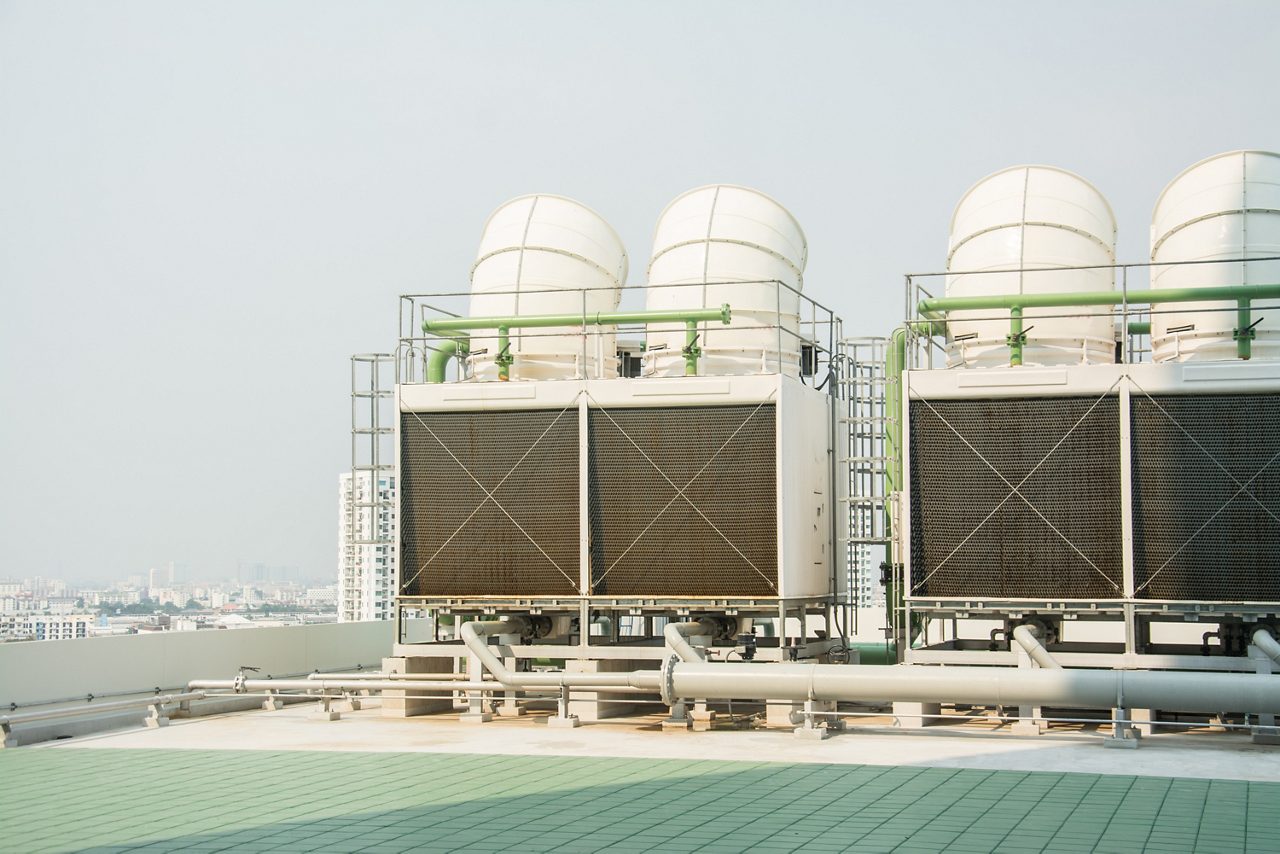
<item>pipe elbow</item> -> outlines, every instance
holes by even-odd
[[[706,621],[699,620],[690,622],[670,623],[664,628],[664,638],[667,644],[680,659],[685,662],[702,662],[704,659],[688,641],[689,637],[700,635],[715,635],[715,627]]]
[[[1041,633],[1038,627],[1030,624],[1022,624],[1014,628],[1012,635],[1014,639],[1027,653],[1032,660],[1041,668],[1060,670],[1061,666],[1043,645],[1040,639]]]

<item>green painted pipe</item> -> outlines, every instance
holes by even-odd
[[[444,383],[446,371],[448,362],[451,358],[460,353],[464,355],[468,352],[469,346],[468,339],[464,337],[442,339],[435,342],[435,348],[428,357],[426,377],[428,383]]]
[[[701,350],[697,343],[698,333],[696,321],[686,320],[686,345],[683,350],[685,362],[685,376],[697,376],[698,361],[701,354]]]
[[[509,370],[514,361],[510,352],[509,325],[500,325],[498,329],[498,351],[495,361],[499,369],[499,381],[509,381]]]
[[[1280,284],[1258,284],[1260,285],[1131,290],[1126,294],[1120,291],[1101,291],[1065,293],[1019,294],[930,298],[919,301],[918,308],[921,314],[962,310],[1037,308],[1129,304],[1150,304],[1210,301],[1236,301],[1280,297]]]
[[[731,307],[727,303],[716,309],[667,310],[579,314],[441,318],[423,320],[422,328],[423,333],[435,333],[492,329],[543,328],[547,327],[566,326],[705,322],[719,321],[727,325],[731,320]]]
[[[1128,325],[1128,333],[1131,335],[1151,335],[1151,323],[1148,321],[1144,322],[1140,321],[1131,321]]]
[[[1251,343],[1256,334],[1251,319],[1251,307],[1250,300],[1246,298],[1238,299],[1238,313],[1237,326],[1233,334],[1237,344],[1237,356],[1242,360],[1247,360],[1251,358]]]
[[[906,365],[906,352],[907,330],[900,327],[891,334],[886,352],[885,382],[885,423],[883,427],[888,463],[885,473],[884,493],[885,499],[885,530],[893,537],[893,516],[889,497],[903,488],[903,377]],[[892,544],[886,548],[886,562],[889,566],[888,582],[886,586],[886,608],[888,625],[893,626],[895,610],[902,608],[902,591],[897,582],[897,566],[893,564]]]
[[[1023,309],[1017,305],[1010,308],[1010,334],[1006,340],[1010,349],[1010,365],[1014,367],[1021,366],[1023,359],[1023,346],[1026,340],[1026,335],[1023,329]]]
[[[859,654],[859,663],[863,665],[892,665],[897,663],[896,645],[891,642],[856,642],[848,645],[851,650],[857,650]]]
[[[697,323],[719,321],[727,326],[731,321],[731,307],[726,303],[717,309],[663,310],[565,315],[538,315],[495,317],[452,317],[423,320],[422,332],[439,334],[461,331],[494,329],[498,330],[498,353],[495,361],[499,369],[499,381],[508,381],[514,359],[510,352],[509,332],[514,328],[543,328],[561,326],[583,326],[643,323],[683,322],[686,326],[686,344],[684,351],[686,376],[695,376],[701,351],[697,344]],[[443,382],[443,361],[440,366],[440,380],[431,380],[431,362],[429,362],[428,381]]]
[[[1238,320],[1233,335],[1237,343],[1237,356],[1244,361],[1251,357],[1251,343],[1256,334],[1251,321],[1251,302],[1256,299],[1280,297],[1280,283],[1256,285],[1201,287],[1120,291],[1104,291],[1069,293],[1019,294],[931,298],[919,301],[918,311],[927,317],[940,312],[965,310],[1008,309],[1011,313],[1011,332],[1008,340],[1011,350],[1011,365],[1021,365],[1021,346],[1025,338],[1022,328],[1021,310],[1028,308],[1045,308],[1131,304],[1148,304],[1221,301],[1234,300],[1238,306]]]

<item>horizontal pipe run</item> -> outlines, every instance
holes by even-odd
[[[661,685],[661,676],[657,671],[648,672],[640,671],[632,672],[571,674],[562,672],[548,673],[518,673],[510,671],[490,649],[487,640],[489,635],[502,634],[522,634],[528,627],[528,622],[520,617],[496,621],[472,621],[463,623],[458,632],[465,645],[480,661],[483,668],[504,685],[515,688],[536,687],[580,688],[587,687],[632,687],[655,691]]]
[[[1253,285],[1133,290],[1125,291],[1101,291],[986,295],[979,296],[926,298],[918,303],[918,310],[923,315],[962,310],[1029,308],[1043,308],[1132,304],[1156,304],[1167,303],[1253,300],[1280,296],[1280,283]]]
[[[440,673],[436,674],[426,673],[422,674],[370,672],[360,673],[336,673],[317,673],[305,677],[311,681],[322,680],[326,679],[351,681],[370,680],[414,681],[466,681],[472,678],[464,673]]]
[[[5,715],[0,715],[0,726],[7,726],[33,722],[109,712],[120,711],[159,705],[167,705],[205,698],[206,694],[202,691],[190,691],[182,693],[141,697],[134,700],[115,701],[106,703],[89,703],[81,705]]]
[[[302,680],[196,680],[190,683],[191,687],[210,690],[240,690],[240,694],[251,693],[297,691],[378,691],[433,692],[539,690],[493,680],[476,681],[426,680],[363,680],[306,679]],[[654,686],[649,688],[626,685],[611,685],[589,686],[591,691],[605,693],[656,693],[658,673],[654,672]],[[625,680],[630,674],[622,673],[610,676],[614,681]],[[547,693],[555,693],[556,685],[547,685]],[[544,674],[554,676],[559,674]]]
[[[511,329],[568,326],[704,322],[718,322],[729,324],[731,320],[731,306],[726,303],[715,309],[663,310],[574,314],[440,318],[424,320],[422,326],[423,333],[436,333],[507,328]]]
[[[1042,644],[1040,640],[1040,630],[1034,626],[1026,624],[1018,625],[1013,631],[1012,637],[1027,653],[1030,658],[1040,667],[1046,669],[1062,669],[1060,665]]]
[[[1170,711],[1270,713],[1280,712],[1280,678],[1243,674],[1071,669],[1021,669],[971,666],[939,667],[901,665],[889,667],[857,667],[811,664],[715,664],[680,662],[669,665],[670,692],[674,698],[737,699],[755,698],[873,702],[915,702],[1015,706],[1020,705],[1077,708],[1156,708]]]

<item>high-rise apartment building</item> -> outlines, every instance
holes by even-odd
[[[338,617],[340,622],[391,619],[394,613],[394,598],[398,589],[395,542],[396,532],[395,519],[396,497],[394,475],[383,470],[375,473],[367,470],[341,474],[339,492],[339,546]]]

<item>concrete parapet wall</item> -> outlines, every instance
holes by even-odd
[[[377,667],[391,649],[394,623],[383,621],[276,627],[168,632],[49,641],[35,641],[0,644],[0,708],[66,701],[91,695],[102,696],[184,687],[191,679],[233,678],[242,664],[262,668],[255,678],[277,677],[366,666]]]

